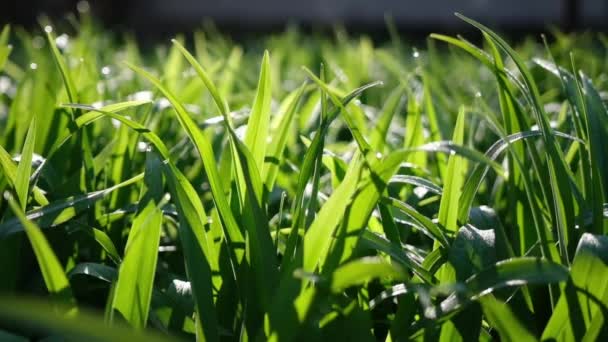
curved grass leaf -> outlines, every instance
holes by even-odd
[[[571,275],[570,282],[566,285],[549,321],[546,326],[542,336],[543,340],[549,339],[562,340],[597,340],[608,333],[605,323],[608,317],[608,236],[598,236],[587,233],[581,236],[571,268]]]
[[[27,235],[35,255],[48,291],[55,297],[70,304],[72,309],[77,309],[73,306],[73,300],[71,288],[63,268],[41,230],[33,223],[27,219],[13,199],[9,197],[9,203],[14,213],[23,226]]]
[[[394,264],[390,264],[378,257],[365,257],[367,258],[358,259],[347,263],[334,270],[331,276],[331,291],[335,293],[339,293],[349,287],[364,284],[370,280],[376,278],[382,278],[387,277],[396,280],[403,280],[407,276],[401,268]]]
[[[409,257],[405,251],[401,247],[401,246],[387,240],[367,230],[365,230],[362,235],[361,240],[363,244],[385,253],[398,263],[405,269],[410,269],[426,283],[431,284],[435,282],[433,275],[426,270]]]

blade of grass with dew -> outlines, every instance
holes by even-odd
[[[32,161],[34,150],[36,134],[36,120],[34,116],[31,122],[24,144],[15,179],[15,188],[22,212],[25,212],[29,195],[31,170],[32,168]]]

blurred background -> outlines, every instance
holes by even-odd
[[[28,26],[36,25],[36,17],[43,12],[51,17],[59,17],[78,8],[90,11],[106,25],[147,35],[157,35],[189,30],[200,25],[204,18],[212,20],[220,29],[235,33],[250,33],[281,30],[289,23],[296,23],[302,27],[315,28],[343,24],[350,30],[371,32],[385,29],[385,14],[390,13],[399,29],[404,32],[424,34],[433,31],[456,31],[466,26],[452,14],[458,11],[506,32],[537,31],[552,26],[566,31],[591,29],[604,31],[608,29],[608,0],[391,0],[308,0],[304,1],[272,0],[126,0],[103,0],[86,2],[74,0],[8,0],[8,6],[4,3],[0,16],[1,21]]]

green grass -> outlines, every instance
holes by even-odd
[[[481,23],[461,17],[480,31],[481,44],[436,33],[420,46],[410,46],[391,29],[392,41],[377,46],[365,36],[352,37],[339,28],[333,37],[300,34],[295,28],[241,46],[211,28],[142,51],[131,37],[118,39],[98,29],[86,15],[60,31],[50,27],[34,33],[6,26],[0,35],[0,322],[0,338],[19,340],[50,338],[113,340],[383,340],[527,340],[591,341],[608,339],[608,231],[607,216],[608,167],[604,144],[608,139],[608,38],[601,35],[552,33],[548,44],[533,38],[511,45]]]

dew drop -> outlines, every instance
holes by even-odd
[[[416,49],[414,49],[412,54],[413,58],[419,58],[420,54],[418,50]]]
[[[53,30],[52,26],[48,25],[44,27],[44,31],[47,33],[49,33],[53,32]]]
[[[55,39],[55,43],[59,49],[64,50],[67,48],[69,41],[69,37],[66,33],[62,34]]]
[[[107,76],[108,75],[111,73],[111,70],[109,66],[104,66],[103,68],[102,66],[101,72],[102,74]]]
[[[138,152],[149,152],[151,151],[151,147],[146,142],[140,141],[139,143],[138,141],[137,148]]]
[[[30,69],[35,70],[36,70],[38,66],[37,63],[32,62],[30,65]]]

